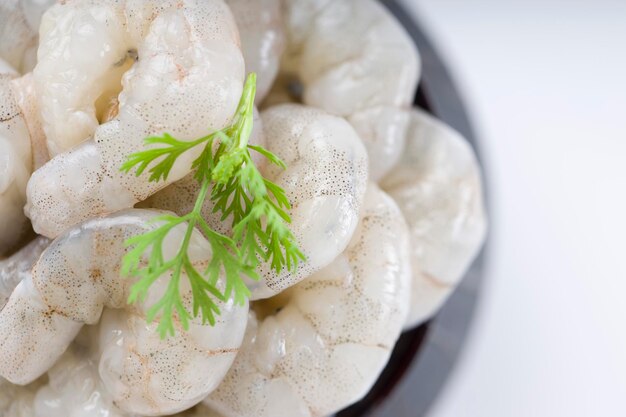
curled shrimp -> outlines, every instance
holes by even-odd
[[[412,103],[420,71],[420,59],[413,42],[403,28],[377,0],[281,0],[284,8],[288,44],[282,69],[284,73],[298,79],[304,88],[302,98],[305,104],[324,109],[330,113],[348,118],[363,140],[370,156],[370,177],[374,180],[380,179],[399,158],[403,147],[408,119],[407,110]]]
[[[5,417],[35,417],[34,406],[35,396],[38,388],[42,385],[42,380],[25,387],[11,384],[0,378],[0,416]]]
[[[121,260],[128,250],[123,242],[132,236],[152,230],[159,226],[151,220],[161,212],[145,210],[127,210],[109,217],[96,219],[70,230],[52,242],[39,259],[28,276],[21,281],[0,313],[0,375],[15,384],[27,384],[46,372],[64,352],[84,324],[96,324],[103,315],[101,324],[99,374],[116,405],[126,412],[147,415],[171,414],[188,408],[197,403],[217,386],[232,363],[245,331],[247,307],[235,306],[232,301],[219,304],[221,313],[215,326],[202,325],[201,319],[193,319],[188,332],[179,328],[176,336],[162,340],[156,330],[158,323],[146,324],[146,312],[166,291],[170,277],[164,275],[153,285],[146,300],[131,306],[126,304],[132,282],[120,276]],[[200,233],[196,232],[191,239],[189,256],[194,264],[200,265],[210,260],[211,246]],[[186,229],[184,225],[169,234],[164,246],[165,259],[174,256],[180,247]],[[179,287],[187,309],[191,309],[192,291],[186,279]]]
[[[411,239],[411,257],[413,276],[411,307],[407,327],[413,327],[431,317],[440,307],[455,287],[479,251],[486,236],[486,215],[484,207],[480,168],[469,144],[455,131],[422,111],[415,110],[412,114],[406,149],[399,163],[382,182],[381,186],[396,200],[408,223]]]
[[[103,384],[98,371],[98,326],[90,326],[83,329],[77,338],[58,361],[47,373],[47,382],[38,388],[34,400],[32,417],[104,416],[109,417],[124,417],[129,416],[115,405],[111,396]]]
[[[250,283],[254,299],[267,298],[282,291],[329,264],[345,250],[357,226],[367,183],[367,154],[354,129],[343,119],[330,115],[323,111],[298,105],[280,105],[262,112],[262,117],[267,149],[280,157],[287,164],[287,170],[267,163],[263,175],[284,189],[292,205],[290,212],[292,220],[290,227],[300,248],[306,257],[295,272],[285,270],[277,274],[265,263],[260,265],[262,281]]]
[[[5,387],[0,381],[0,414],[4,417],[67,417],[88,416],[127,417],[128,415],[115,406],[109,394],[103,386],[98,373],[97,328],[93,327],[86,327],[53,367],[48,371],[47,375],[36,382],[25,387],[11,385],[5,382]]]
[[[28,229],[28,220],[24,214],[23,209],[26,199],[26,191],[27,183],[33,169],[33,165],[30,128],[26,117],[24,108],[20,106],[18,94],[13,85],[14,73],[1,73],[0,78],[0,257],[4,256],[11,252],[22,239]]]
[[[0,309],[2,309],[13,291],[22,279],[26,277],[28,273],[45,248],[50,244],[49,240],[39,237],[8,258],[0,262]],[[0,415],[4,417],[30,417],[34,416],[33,404],[35,394],[42,381],[38,381],[25,387],[14,385],[0,377]]]
[[[245,60],[247,72],[255,72],[258,76],[256,102],[260,103],[268,93],[278,73],[280,62],[285,46],[285,37],[280,0],[225,0],[234,15],[240,33],[243,53]]]
[[[259,282],[249,282],[253,299],[267,298],[297,283],[307,276],[327,265],[345,249],[356,227],[367,180],[367,156],[353,129],[343,120],[320,111],[297,105],[282,105],[264,112],[256,122],[250,143],[262,145],[282,158],[288,167],[285,172],[265,164],[264,158],[253,154],[256,163],[268,178],[284,188],[293,206],[291,211],[292,221],[290,227],[307,259],[301,263],[295,273],[284,271],[278,275],[265,264],[261,266],[263,280]],[[199,190],[198,181],[192,175],[168,187],[141,204],[142,206],[174,211],[181,216],[193,209]],[[221,214],[213,212],[214,206],[212,200],[206,200],[201,213],[214,230],[229,235],[232,231],[230,220],[222,221]]]
[[[298,105],[282,105],[262,112],[260,120],[255,120],[255,126],[250,143],[263,145],[270,151],[280,156],[287,165],[287,171],[264,163],[265,159],[253,153],[256,163],[267,178],[284,188],[292,204],[290,228],[307,259],[301,263],[295,273],[284,271],[278,275],[265,264],[261,265],[262,282],[249,282],[254,299],[270,297],[295,284],[328,264],[346,248],[356,227],[367,182],[367,155],[358,137],[350,125],[340,118],[329,115],[322,111]],[[197,180],[191,176],[157,193],[141,206],[174,211],[181,216],[188,213],[194,206],[199,189]],[[202,213],[212,228],[228,235],[232,230],[230,222],[221,220],[221,214],[213,212],[214,204],[209,199],[204,205]]]
[[[145,149],[144,138],[167,132],[183,141],[196,139],[226,126],[234,114],[243,90],[244,66],[237,29],[231,13],[222,0],[166,0],[158,2],[121,2],[76,0],[58,3],[46,13],[42,22],[39,60],[34,74],[41,101],[41,113],[51,155],[58,155],[33,174],[28,186],[27,212],[37,233],[54,238],[70,227],[95,216],[128,208],[188,174],[192,161],[202,149],[196,149],[177,159],[166,182],[150,183],[148,173],[137,177],[119,171],[128,156]]]
[[[360,224],[347,250],[329,266],[274,299],[257,304],[258,321],[251,315],[242,350],[222,384],[203,403],[226,417],[308,417],[329,415],[358,400],[367,393],[388,361],[392,349],[401,332],[409,307],[410,268],[408,254],[409,239],[405,222],[396,204],[373,184],[367,192]]]
[[[38,34],[41,19],[43,14],[56,0],[3,0],[0,4],[0,57],[7,61],[21,73],[28,73],[35,65],[37,56]]]
[[[182,217],[193,210],[200,191],[200,186],[194,172],[158,192],[146,200],[140,203],[135,207],[146,208],[150,208],[171,211]],[[232,217],[230,222],[221,220],[222,214],[214,212],[214,203],[208,198],[204,204],[202,210],[202,215],[212,229],[222,234],[230,236],[232,233]],[[253,129],[248,143],[251,145],[265,147],[266,143],[261,116],[255,107],[253,118]],[[251,156],[254,163],[259,169],[263,169],[267,162],[264,156],[252,151]]]

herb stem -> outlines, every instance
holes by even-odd
[[[256,74],[250,74],[247,78],[238,106],[229,126],[192,141],[181,141],[167,133],[144,139],[148,149],[129,156],[121,168],[125,173],[134,169],[137,176],[147,173],[151,182],[166,181],[178,157],[198,146],[204,146],[199,156],[193,162],[191,167],[200,186],[193,210],[189,213],[180,217],[168,214],[155,219],[162,223],[157,229],[127,240],[126,245],[133,248],[124,256],[122,273],[139,278],[132,287],[128,303],[146,299],[151,286],[166,273],[171,277],[163,297],[150,308],[147,315],[148,323],[160,318],[158,329],[163,338],[175,334],[175,321],[180,323],[184,330],[188,329],[190,319],[201,316],[203,323],[215,324],[220,311],[217,302],[232,299],[236,305],[245,305],[250,295],[244,277],[254,280],[260,279],[256,269],[260,261],[269,261],[276,273],[286,268],[291,271],[297,269],[298,261],[306,259],[298,248],[294,237],[287,226],[291,220],[287,211],[291,206],[284,190],[264,177],[254,164],[250,154],[251,150],[258,152],[274,164],[285,169],[285,164],[273,153],[261,147],[249,144],[254,121],[254,102],[256,91]],[[203,233],[211,247],[209,263],[204,271],[198,271],[190,259],[189,248],[193,234],[197,228]],[[211,228],[201,213],[207,199],[213,200],[214,212],[221,212],[223,221],[232,217],[233,238],[221,234]],[[172,259],[164,260],[163,251],[166,237],[177,227],[186,221],[186,229],[179,250]],[[180,287],[181,279],[189,280],[193,298],[192,312],[187,311]],[[149,250],[148,265],[144,267],[141,262]],[[217,283],[224,276],[223,288]]]

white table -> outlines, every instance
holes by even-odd
[[[417,14],[449,63],[468,104],[484,150],[492,199],[492,236],[487,283],[466,351],[451,381],[432,413],[432,417],[609,417],[626,415],[626,0],[405,0],[406,5]]]

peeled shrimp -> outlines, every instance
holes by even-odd
[[[370,157],[370,178],[379,180],[398,160],[403,147],[408,119],[407,110],[413,100],[420,71],[420,59],[413,42],[402,27],[377,0],[282,0],[287,30],[288,45],[282,69],[287,74],[299,79],[304,89],[302,98],[305,104],[321,108],[333,114],[345,117],[351,122],[365,143]]]
[[[299,267],[295,274],[287,272],[277,275],[265,265],[261,266],[262,282],[249,282],[254,299],[270,297],[295,284],[328,264],[346,248],[356,227],[367,182],[367,154],[354,130],[342,119],[329,115],[322,111],[298,105],[281,105],[263,112],[260,120],[256,120],[251,143],[263,145],[283,159],[289,167],[284,171],[265,163],[265,159],[253,156],[264,175],[284,188],[293,206],[290,228],[307,258]],[[141,206],[170,210],[182,215],[192,211],[198,192],[198,184],[192,175],[154,195]],[[231,233],[230,223],[221,221],[219,214],[213,213],[213,204],[209,199],[203,207],[203,216],[215,230],[227,234]]]
[[[45,248],[49,245],[49,241],[44,238],[37,238],[9,258],[0,262],[0,310],[3,308],[14,289],[30,270]],[[34,417],[33,404],[35,394],[41,382],[37,382],[25,387],[13,385],[0,377],[0,416],[5,417]]]
[[[29,127],[12,86],[13,74],[3,73],[0,77],[0,257],[7,255],[23,237],[28,228],[28,219],[24,216],[23,208],[26,201],[26,185],[33,168]]]
[[[386,364],[405,321],[409,306],[410,269],[408,255],[409,236],[401,212],[390,198],[372,184],[365,198],[362,220],[347,250],[329,266],[273,300],[263,302],[272,304],[269,309],[257,304],[258,322],[252,313],[242,350],[224,381],[203,403],[227,417],[298,417],[327,416],[358,400],[367,393]]]
[[[41,18],[43,14],[56,0],[3,0],[0,4],[0,57],[7,61],[22,73],[28,73],[35,65],[37,56],[38,34]]]
[[[278,275],[265,264],[260,267],[263,281],[251,284],[253,299],[266,298],[282,291],[329,264],[345,250],[357,226],[367,183],[367,154],[355,131],[345,120],[328,114],[320,110],[297,105],[281,105],[262,112],[262,116],[267,149],[281,157],[288,167],[286,171],[268,163],[264,171],[265,176],[283,188],[292,204],[290,228],[307,259],[300,264],[296,273],[285,271]]]
[[[12,256],[4,260],[0,261],[0,309],[5,305],[15,288],[23,279],[27,277],[31,269],[42,253],[51,242],[47,239],[42,237],[38,237]]]
[[[412,327],[430,318],[440,307],[455,287],[481,248],[486,232],[486,215],[484,207],[480,168],[471,147],[457,132],[423,112],[417,110],[412,113],[407,145],[400,162],[382,182],[382,186],[398,203],[408,223],[411,239],[411,257],[413,272],[411,307],[407,327]]]
[[[37,390],[41,383],[40,381],[37,382],[25,387],[13,385],[5,381],[0,378],[0,416],[5,417],[34,417],[34,401]]]
[[[74,342],[48,373],[48,382],[38,389],[34,398],[33,413],[28,417],[71,417],[86,416],[123,417],[128,416],[114,405],[111,396],[103,385],[98,371],[97,328],[85,328]]]
[[[98,330],[93,327],[84,328],[77,339],[50,370],[45,377],[26,387],[10,385],[3,386],[0,382],[0,415],[4,417],[70,417],[89,416],[122,417],[128,416],[116,407],[102,383],[98,374],[97,347],[97,337],[94,338],[94,332]]]
[[[138,204],[137,207],[146,208],[150,208],[171,211],[181,216],[185,215],[193,210],[195,204],[200,190],[200,186],[194,172],[182,179],[160,191],[144,201]],[[213,213],[214,205],[210,199],[207,199],[202,209],[202,216],[212,228],[214,230],[229,236],[232,234],[232,220],[221,221],[222,213]],[[265,147],[266,143],[261,116],[255,107],[254,112],[253,129],[248,143],[252,145]],[[264,156],[252,151],[251,156],[253,161],[258,168],[262,170],[267,162]]]
[[[269,91],[278,73],[280,62],[285,46],[285,37],[280,0],[226,0],[234,16],[239,29],[247,72],[254,72],[258,75],[256,100],[259,104]]]
[[[38,169],[51,159],[50,158],[47,146],[45,134],[43,130],[39,104],[39,99],[35,87],[34,78],[31,72],[11,81],[16,101],[21,110],[24,119],[27,125],[30,136],[31,150],[31,156],[33,167],[33,171]]]
[[[181,0],[112,2],[103,0],[59,2],[44,15],[41,31],[40,59],[34,73],[41,98],[41,112],[51,154],[59,154],[34,174],[29,182],[27,211],[37,233],[54,238],[70,227],[92,217],[128,208],[188,174],[192,161],[200,150],[186,154],[177,160],[167,181],[149,183],[147,174],[138,177],[120,172],[120,167],[129,155],[145,149],[143,138],[167,132],[181,140],[192,140],[226,126],[234,114],[243,89],[244,67],[236,25],[230,12],[222,0]]]
[[[155,229],[156,225],[151,220],[162,212],[144,210],[127,210],[106,218],[95,219],[71,230],[51,243],[27,277],[21,281],[0,313],[0,375],[15,384],[26,384],[40,376],[52,366],[66,349],[84,324],[96,324],[100,319],[104,307],[117,310],[106,310],[102,319],[100,338],[101,355],[99,365],[100,377],[116,405],[126,412],[148,415],[171,414],[188,408],[197,403],[217,386],[232,363],[245,331],[247,307],[234,306],[231,301],[220,304],[221,313],[215,326],[202,325],[198,318],[193,321],[188,332],[178,329],[176,336],[162,341],[156,331],[157,323],[146,324],[146,310],[162,296],[169,281],[166,275],[154,284],[145,302],[130,306],[126,303],[132,281],[119,276],[121,259],[128,250],[124,245],[126,238]],[[211,255],[211,245],[196,231],[190,245],[190,257],[195,264],[207,263]],[[165,260],[173,256],[180,247],[186,229],[182,225],[169,235],[164,248]],[[191,304],[191,288],[185,279],[181,286],[182,298]]]

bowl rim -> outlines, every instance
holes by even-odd
[[[457,288],[434,318],[418,327],[403,334],[396,345],[390,361],[372,390],[362,400],[337,414],[336,417],[412,417],[425,416],[434,404],[454,369],[471,328],[480,297],[485,267],[487,237],[486,242]],[[407,12],[398,0],[380,0],[405,28],[419,49],[422,62],[422,75],[415,101],[416,106],[429,112],[461,133],[473,148],[483,172],[483,178],[487,178],[478,140],[469,118],[468,112],[460,93],[443,59],[422,29],[418,19]],[[483,183],[487,215],[489,211],[487,185]]]

